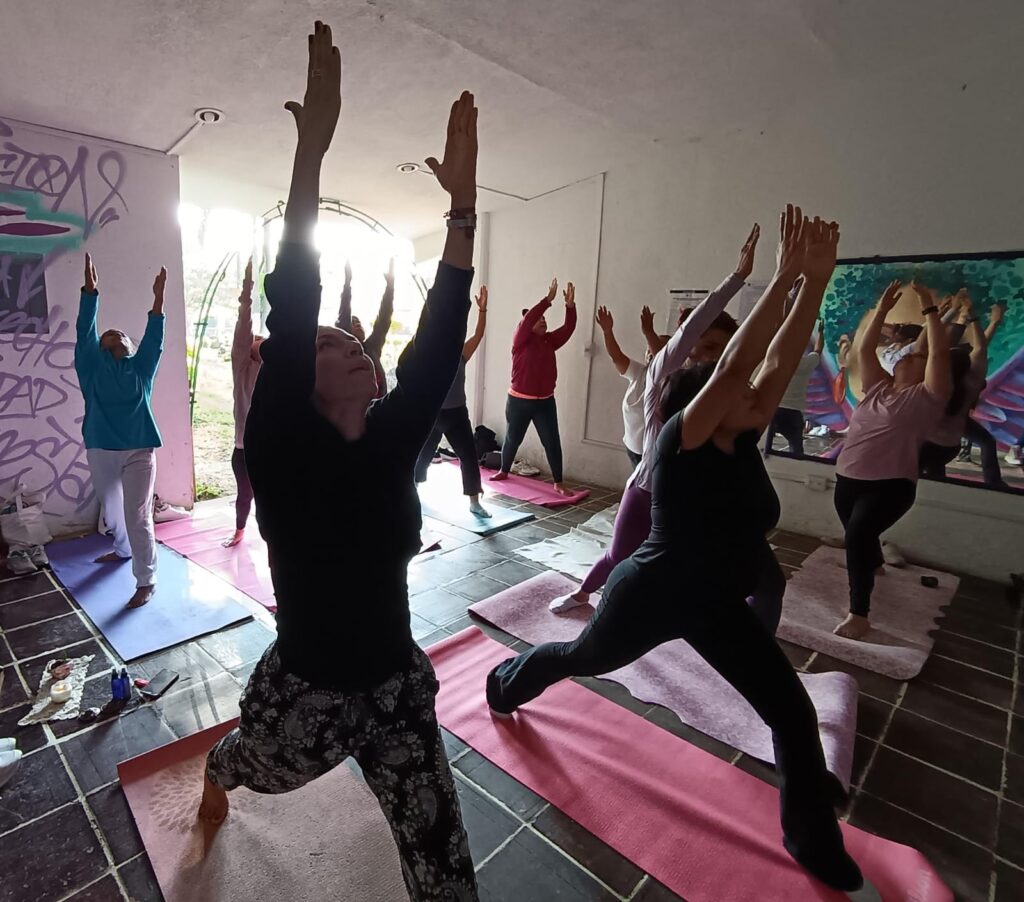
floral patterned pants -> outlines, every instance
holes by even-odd
[[[240,724],[211,750],[206,764],[209,780],[228,791],[241,785],[260,793],[284,793],[296,789],[325,774],[350,756],[359,764],[390,825],[397,844],[407,887],[413,902],[476,902],[479,896],[454,781],[446,757],[434,709],[434,700],[439,685],[427,656],[417,647],[408,668],[367,691],[342,691],[316,688],[281,668],[275,644],[270,645],[255,669],[242,696]]]

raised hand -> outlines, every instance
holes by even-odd
[[[153,291],[154,299],[152,312],[158,314],[162,313],[164,301],[164,294],[167,275],[167,270],[162,265],[153,283]]]
[[[433,157],[428,158],[425,162],[451,197],[453,210],[474,209],[476,202],[476,171],[478,150],[477,133],[477,122],[478,112],[474,104],[474,96],[465,90],[452,106],[448,124],[444,158],[442,162]]]
[[[805,246],[802,273],[806,279],[821,282],[828,282],[835,267],[839,237],[839,226],[835,221],[827,223],[815,217],[808,228],[805,220]]]
[[[892,281],[886,288],[879,302],[879,307],[880,311],[886,314],[894,308],[902,296],[902,285],[901,281],[897,279]]]
[[[573,282],[568,282],[566,288],[563,292],[564,302],[567,307],[571,308],[575,306],[575,288]]]
[[[1003,321],[1004,315],[1004,307],[998,304],[992,307],[990,311],[990,325],[997,325]]]
[[[648,333],[654,331],[654,313],[646,304],[642,309],[640,315],[640,320],[642,332],[646,335]]]
[[[596,317],[597,323],[603,332],[607,332],[613,329],[614,325],[613,315],[606,306],[598,306]]]
[[[344,278],[346,284],[350,284],[352,280],[352,270],[350,262],[347,259],[344,268]]]
[[[393,290],[395,282],[395,274],[394,269],[395,265],[395,261],[394,257],[390,257],[388,272],[385,275],[386,284],[387,288]]]
[[[252,290],[254,285],[253,278],[253,261],[251,256],[246,265],[243,276],[241,296],[242,303],[251,303],[252,299]]]
[[[313,35],[309,35],[309,60],[307,74],[307,84],[303,104],[291,100],[284,106],[294,117],[298,134],[299,149],[321,155],[325,154],[331,143],[339,117],[341,102],[341,59],[339,49],[333,46],[331,27],[317,20]]]
[[[930,288],[919,283],[915,279],[911,283],[911,288],[919,298],[922,310],[934,306],[934,300]]]
[[[558,285],[557,278],[553,278],[550,284],[548,292],[546,298],[549,302],[553,301],[557,293],[557,289]]]
[[[476,296],[475,301],[477,307],[480,313],[487,313],[488,295],[488,290],[486,284],[480,287],[480,293]]]
[[[734,273],[745,281],[751,274],[753,270],[755,252],[760,233],[760,229],[759,224],[755,223],[747,239],[741,249],[738,264]]]
[[[98,283],[98,276],[90,254],[85,254],[85,264],[84,287],[86,291],[91,293],[96,292]]]
[[[788,203],[785,212],[780,215],[780,234],[777,255],[777,276],[788,283],[793,282],[800,273],[804,261],[805,239],[804,219],[800,207]]]

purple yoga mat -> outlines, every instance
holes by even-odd
[[[685,641],[676,640],[658,647],[639,660],[602,677],[623,685],[639,700],[664,706],[675,712],[682,722],[755,758],[774,764],[770,731],[742,696],[711,668]],[[557,573],[550,572],[539,575],[469,607],[473,614],[531,644],[573,640],[594,611],[589,605],[559,616],[551,613],[547,607],[549,600],[577,589],[577,584]],[[817,711],[823,748],[829,769],[848,787],[851,775],[856,724],[857,688],[855,678],[843,673],[799,674]]]

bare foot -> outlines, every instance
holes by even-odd
[[[833,633],[839,637],[857,640],[861,639],[870,629],[870,623],[868,618],[850,613],[845,620],[834,629]]]
[[[490,477],[490,481],[506,481],[509,477],[509,473],[499,471],[494,474]]]
[[[127,604],[127,608],[131,609],[138,608],[146,604],[152,597],[154,590],[154,586],[140,586],[135,592]]]
[[[563,484],[565,483],[554,483],[553,485],[555,492],[563,496],[571,496],[574,492]]]
[[[202,798],[197,817],[202,829],[204,838],[204,851],[208,852],[216,835],[227,816],[229,808],[229,801],[225,791],[211,782],[208,777],[204,775],[204,786]]]
[[[222,546],[226,548],[233,547],[239,544],[244,539],[245,529],[236,529],[231,537],[223,542],[222,541]]]
[[[96,563],[118,563],[129,559],[120,557],[116,552],[111,551],[100,556],[93,560]]]

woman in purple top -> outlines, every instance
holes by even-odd
[[[910,285],[920,299],[926,326],[926,334],[912,352],[900,357],[890,377],[879,360],[877,346],[886,318],[901,296],[901,282],[893,281],[886,289],[861,341],[857,345],[864,395],[853,414],[843,449],[838,457],[834,503],[845,530],[845,543],[850,592],[850,615],[833,631],[842,638],[860,639],[871,629],[868,615],[876,571],[883,565],[880,536],[911,509],[915,498],[921,449],[942,417],[952,389],[948,335],[930,291],[915,282]]]

